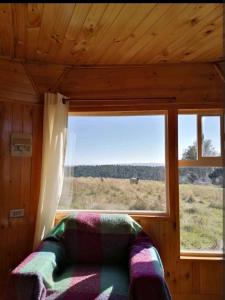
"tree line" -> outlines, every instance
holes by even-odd
[[[91,177],[114,178],[119,178],[123,179],[138,178],[144,180],[148,180],[165,181],[165,168],[162,166],[145,166],[123,165],[79,165],[72,167],[67,167],[65,173],[67,176],[82,177]]]
[[[134,178],[138,178],[141,180],[165,181],[165,166],[151,166],[117,165],[77,165],[79,166],[65,167],[65,176],[80,177],[110,178],[127,179]],[[219,185],[223,185],[223,168],[204,168],[206,167],[190,168],[192,167],[186,168],[179,168],[179,175],[180,183],[210,183]]]

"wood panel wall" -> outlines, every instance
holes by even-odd
[[[40,100],[33,88],[31,83],[22,65],[17,63],[13,64],[0,63],[0,87],[0,161],[0,234],[0,300],[6,280],[6,277],[10,269],[14,268],[17,264],[29,254],[32,249],[34,231],[39,192],[40,175],[41,165],[42,131],[42,122],[43,112],[42,105],[34,103]],[[32,144],[33,150],[32,157],[12,157],[10,154],[10,139],[13,132],[32,134]],[[25,209],[25,214],[24,218],[18,219],[9,219],[9,209],[21,208]]]
[[[211,64],[191,65],[183,67],[178,65],[154,67],[114,68],[73,68],[69,66],[0,62],[0,76],[2,84],[0,91],[0,201],[1,208],[0,213],[0,283],[11,268],[15,266],[31,252],[38,199],[41,163],[42,125],[43,110],[42,103],[44,91],[52,90],[60,92],[71,98],[71,109],[78,111],[103,111],[115,109],[149,109],[156,106],[173,110],[169,126],[175,122],[175,109],[185,106],[192,107],[222,107],[223,82]],[[217,260],[200,260],[190,259],[182,260],[178,257],[177,248],[179,232],[177,209],[177,191],[173,188],[171,195],[174,210],[169,218],[157,217],[138,217],[137,219],[154,240],[159,249],[165,268],[165,275],[175,300],[221,300],[223,292],[222,284],[223,270],[223,261]],[[33,134],[33,153],[32,158],[10,157],[10,136],[12,132],[28,132]],[[9,220],[8,216],[10,208],[25,208],[25,219]],[[173,130],[169,139],[171,145],[176,145],[176,131]],[[171,185],[176,171],[176,164],[170,168]]]
[[[164,106],[178,106],[215,105],[222,104],[223,99],[222,94],[223,90],[222,85],[223,83],[218,74],[213,64],[190,64],[186,63],[182,64],[159,64],[143,66],[124,66],[78,67],[49,64],[41,64],[27,63],[23,65],[30,75],[36,88],[41,96],[45,90],[59,91],[70,98],[71,108],[76,111],[98,111],[148,109],[155,105]]]

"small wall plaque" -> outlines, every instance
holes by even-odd
[[[11,155],[14,156],[19,156],[28,157],[32,155],[32,136],[31,134],[21,133],[13,133],[11,136]]]
[[[9,213],[9,217],[12,218],[23,218],[24,216],[24,209],[11,209]]]

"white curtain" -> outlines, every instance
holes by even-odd
[[[64,96],[60,94],[46,93],[44,101],[43,143],[42,154],[41,186],[38,209],[34,241],[34,248],[36,248],[41,240],[42,240],[52,227],[55,215],[62,190],[64,171],[64,163],[66,147],[68,112],[68,103],[64,104],[63,101]]]

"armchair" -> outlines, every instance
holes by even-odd
[[[172,300],[164,276],[163,266],[158,252],[147,235],[143,231],[140,225],[129,216],[125,214],[112,214],[78,213],[63,219],[49,234],[41,243],[39,247],[31,254],[16,268],[12,271],[9,286],[6,297],[7,300],[68,300],[72,299],[85,300],[155,300]]]

